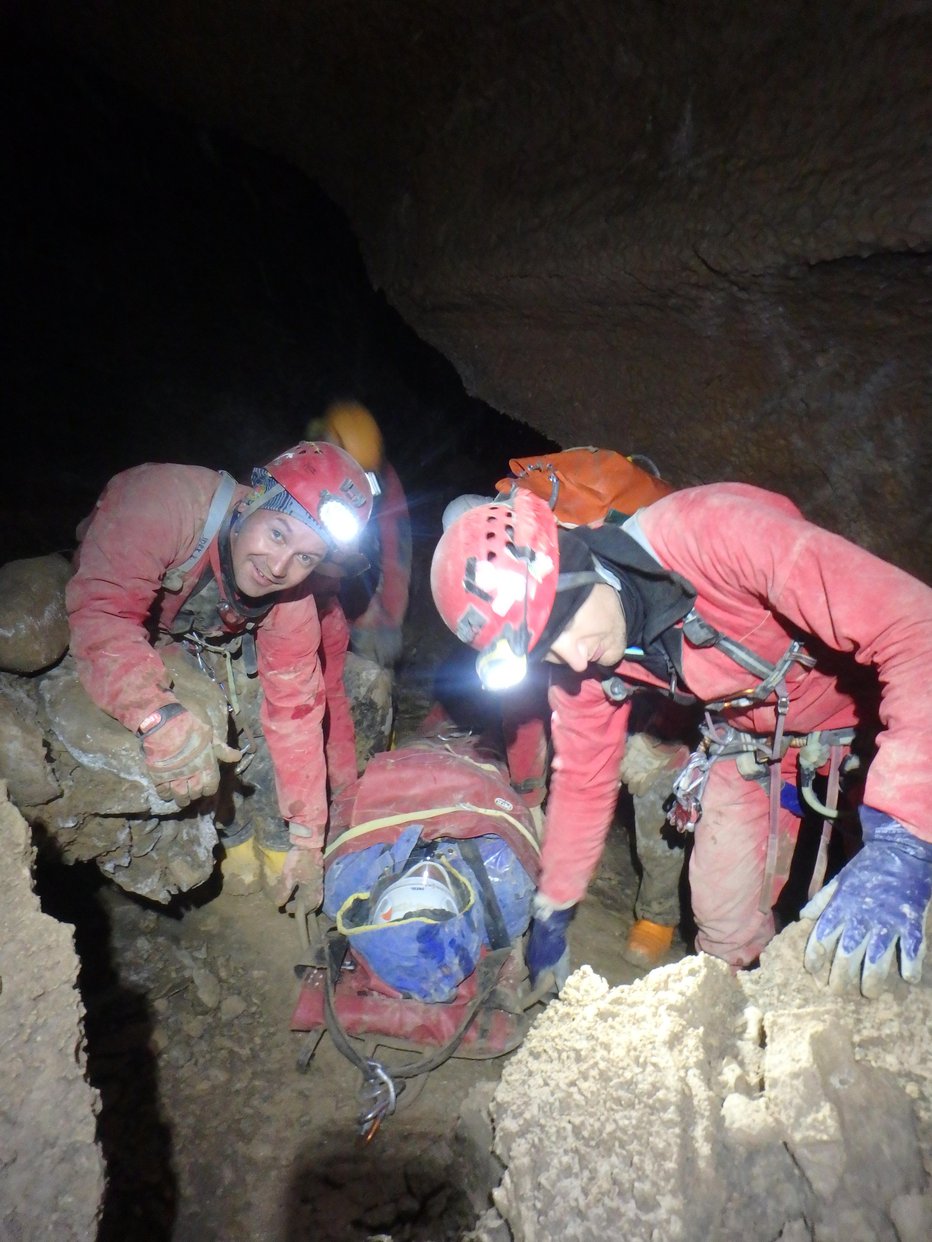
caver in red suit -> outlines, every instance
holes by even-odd
[[[315,565],[359,534],[371,508],[371,493],[364,473],[348,455],[329,445],[302,444],[254,473],[252,489],[202,467],[148,463],[113,477],[80,534],[82,540],[66,597],[73,652],[82,684],[95,703],[140,737],[155,788],[180,806],[217,790],[217,762],[240,757],[220,739],[201,736],[205,727],[178,703],[158,647],[182,641],[192,648],[230,646],[242,666],[255,665],[258,710],[252,731],[267,744],[281,818],[288,830],[278,841],[274,825],[265,824],[263,845],[273,852],[297,849],[319,856],[328,816],[327,776],[322,727],[325,709],[322,628],[308,578]],[[243,591],[243,577],[250,572],[257,574],[249,595]],[[243,549],[249,552],[243,569],[237,563]]]
[[[756,680],[720,646],[691,642],[683,623],[692,610],[710,627],[777,667],[795,639],[802,642],[804,659],[786,667],[786,736],[858,725],[859,705],[843,685],[845,669],[873,667],[881,684],[880,735],[863,791],[864,847],[803,912],[818,916],[806,962],[815,969],[834,948],[842,986],[864,963],[864,994],[874,993],[899,948],[901,973],[912,982],[919,977],[924,951],[922,921],[932,893],[932,700],[928,692],[932,653],[932,590],[910,576],[842,538],[806,521],[789,499],[747,485],[720,484],[679,491],[641,511],[623,526],[579,527],[568,534],[585,552],[569,566],[560,532],[559,573],[598,561],[601,580],[616,583],[628,630],[626,653],[614,668],[591,663],[583,676],[558,668],[550,693],[554,757],[538,896],[543,918],[569,910],[583,897],[600,857],[615,804],[632,687],[649,685],[711,704],[734,702]],[[774,934],[772,902],[787,876],[799,820],[788,808],[778,810],[779,839],[771,890],[761,901],[770,825],[768,791],[754,775],[743,777],[734,759],[722,759],[709,767],[689,872],[699,947],[737,966],[752,962]],[[482,627],[495,611],[493,576],[473,559],[458,603],[442,573],[463,540],[447,531],[435,555],[432,583],[438,607],[451,629],[490,658],[497,656],[501,624]],[[718,707],[716,720],[760,739],[773,739],[778,722],[776,693],[759,703]],[[541,544],[545,536],[538,516],[510,545]],[[789,748],[782,762],[782,777],[795,788],[798,751]],[[509,600],[519,595],[509,583],[510,598],[498,603],[499,616],[518,617]],[[541,656],[551,650],[555,635],[537,630]],[[524,581],[546,577],[532,557]],[[470,598],[470,580],[492,603]],[[561,621],[557,633],[565,634],[573,615]]]
[[[411,569],[411,539],[407,506],[401,483],[392,467],[383,460],[378,477],[382,492],[377,496],[361,545],[369,568],[351,577],[333,578],[317,571],[310,581],[317,604],[322,634],[322,662],[327,701],[327,761],[332,797],[358,777],[355,727],[343,679],[347,650],[390,669],[402,654],[402,624],[407,610]]]
[[[373,514],[363,540],[363,549],[371,564],[370,571],[347,581],[341,594],[348,620],[350,644],[354,652],[387,668],[394,666],[402,655],[403,625],[409,602],[412,557],[410,518],[402,484],[394,468],[383,458],[377,472],[381,490],[374,503]]]
[[[411,532],[407,501],[398,475],[385,456],[382,432],[370,409],[354,398],[336,400],[328,406],[321,417],[312,419],[307,428],[308,439],[327,441],[344,449],[366,470],[376,486],[373,511],[360,546],[370,566],[366,571],[347,580],[340,591],[340,603],[348,628],[348,641],[354,653],[389,670],[400,660],[403,644],[402,628],[408,605],[411,574]]]

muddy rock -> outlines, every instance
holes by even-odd
[[[81,1242],[94,1237],[104,1191],[104,1165],[94,1134],[101,1097],[85,1078],[87,1062],[83,1031],[84,1009],[76,987],[79,966],[71,928],[42,913],[30,875],[34,853],[27,824],[8,800],[5,785],[0,780],[0,878],[4,896],[0,908],[0,1040],[4,1070],[4,1103],[0,1116],[0,1237],[7,1239],[51,1238]]]
[[[352,708],[356,734],[357,768],[362,771],[373,754],[386,750],[391,740],[394,710],[392,689],[393,685],[392,673],[373,662],[348,651],[344,673],[344,683]]]
[[[18,673],[32,673],[51,666],[61,658],[68,646],[69,636],[64,597],[65,586],[73,571],[68,559],[54,552],[49,555],[12,561],[0,566],[0,669]]]
[[[39,805],[39,799],[27,798],[21,805],[29,820],[52,838],[64,861],[96,861],[101,870],[124,889],[161,903],[208,880],[214,869],[217,834],[212,817],[161,799],[151,784],[137,737],[94,705],[80,684],[73,659],[69,656],[42,678],[38,686],[39,716],[47,743],[51,777],[61,788],[61,796]],[[176,651],[164,654],[179,700],[211,723],[218,733],[225,733],[227,705],[218,687],[197,673]]]
[[[6,780],[10,797],[19,807],[46,804],[61,794],[61,788],[47,757],[44,737],[36,722],[36,704],[23,679],[0,673],[0,778]]]
[[[182,817],[122,821],[115,832],[113,822],[90,819],[85,825],[86,830],[95,825],[101,831],[97,847],[91,855],[103,873],[114,880],[121,888],[162,904],[168,903],[175,894],[190,891],[206,881],[214,871],[217,834],[212,815],[189,814]],[[81,846],[87,850],[89,842],[86,831],[81,838]]]
[[[50,728],[75,761],[88,771],[110,773],[116,777],[118,806],[100,799],[100,793],[95,793],[94,807],[101,814],[136,813],[147,812],[161,816],[178,810],[176,804],[160,799],[150,782],[139,741],[134,735],[93,703],[78,679],[75,663],[70,656],[41,681],[41,695]],[[168,649],[160,653],[172,679],[174,694],[183,705],[210,723],[218,736],[225,737],[227,728],[227,704],[220,689],[189,664],[180,651]],[[133,789],[132,805],[127,805],[127,793]]]

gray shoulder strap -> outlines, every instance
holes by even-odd
[[[649,555],[660,565],[662,564],[640,524],[637,511],[629,517],[621,524],[621,529],[631,536],[639,545]]]
[[[184,562],[174,567],[165,575],[163,582],[167,589],[175,591],[179,588],[184,577],[199,561],[220,527],[234,493],[236,485],[235,479],[226,472],[220,470],[220,480],[212,498],[202,531],[194,550]]]

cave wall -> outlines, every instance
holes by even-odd
[[[930,319],[932,208],[929,190],[931,4],[918,0],[743,5],[727,1],[630,5],[604,0],[531,6],[512,0],[418,0],[204,5],[104,0],[87,7],[32,0],[17,15],[31,30],[189,116],[230,130],[301,167],[344,209],[360,241],[370,277],[418,333],[453,361],[470,392],[566,444],[596,442],[650,453],[679,485],[735,477],[786,491],[813,517],[930,579]]]
[[[0,1238],[12,1241],[53,1238],[62,1242],[85,1242],[96,1237],[104,1196],[105,1169],[97,1134],[100,1093],[88,1080],[84,1030],[85,1008],[77,987],[79,968],[72,928],[43,912],[33,885],[34,848],[29,827],[8,796],[6,780],[0,779],[0,881],[4,897],[0,910],[0,1047],[3,1059],[4,1090],[0,1121]]]

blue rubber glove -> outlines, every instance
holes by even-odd
[[[923,924],[932,894],[932,844],[916,837],[895,819],[870,807],[861,807],[864,846],[801,911],[801,917],[817,920],[807,943],[804,962],[809,972],[818,973],[834,954],[828,982],[829,990],[839,993],[860,989],[864,997],[873,998],[880,994],[899,945],[901,975],[909,984],[919,982],[926,949]]]
[[[546,913],[537,913],[532,921],[525,957],[529,972],[531,987],[535,988],[541,975],[552,969],[557,991],[561,990],[570,972],[567,930],[575,912],[575,907],[563,910],[550,910]]]

